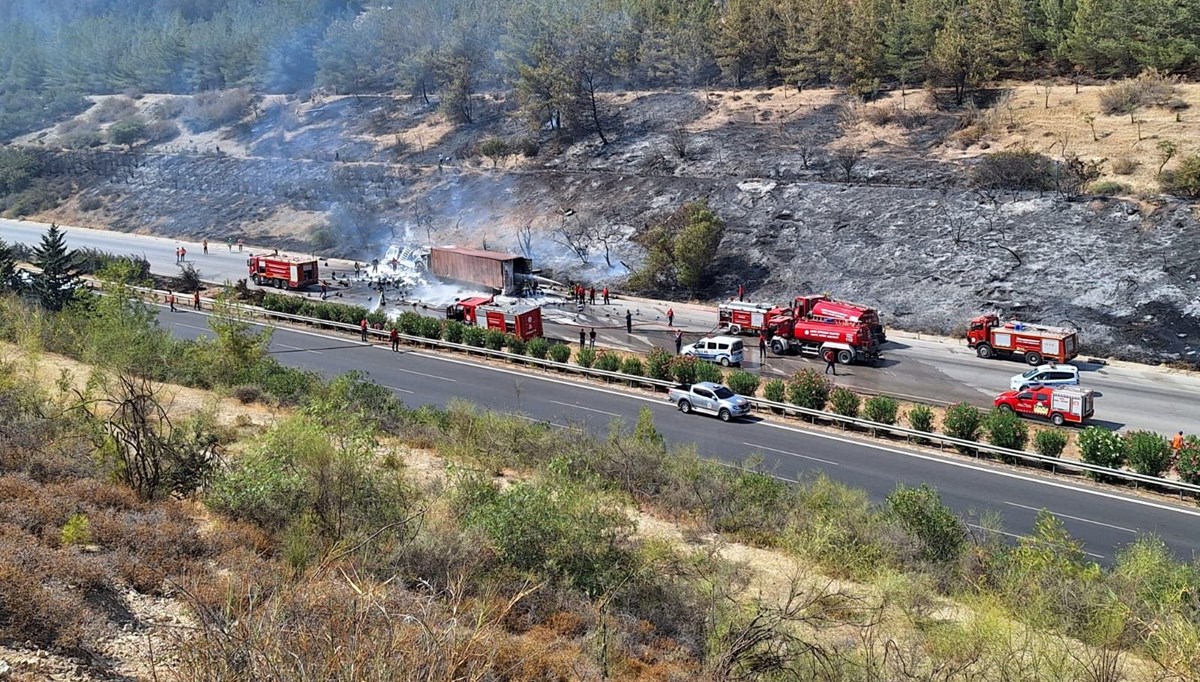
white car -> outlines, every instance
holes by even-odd
[[[731,336],[714,336],[700,339],[696,342],[682,347],[681,351],[682,355],[721,364],[722,366],[739,365],[743,362],[744,346],[743,341],[739,338]]]
[[[1065,386],[1080,385],[1079,371],[1076,366],[1068,364],[1049,364],[1033,368],[1019,375],[1013,376],[1010,380],[1010,390],[1020,390],[1034,386]]]

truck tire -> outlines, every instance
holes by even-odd
[[[981,358],[988,359],[993,358],[995,355],[994,349],[988,343],[983,343],[976,347],[977,356]]]
[[[726,367],[730,366],[731,362],[729,357],[721,357],[719,362],[721,366]]]
[[[843,349],[837,352],[837,359],[838,363],[846,365],[851,364],[854,360],[854,354],[851,350]]]
[[[721,421],[725,422],[729,422],[732,416],[729,410],[723,407],[719,412],[718,416]]]
[[[1060,413],[1053,413],[1050,418],[1051,423],[1057,426],[1063,426],[1065,422],[1064,416]]]
[[[741,334],[741,328],[737,325],[730,325],[728,329],[728,333],[735,336]]]
[[[256,274],[252,276],[252,280],[255,285],[257,285],[261,286],[261,278]]]
[[[1044,360],[1041,354],[1034,351],[1030,351],[1025,354],[1024,359],[1027,364],[1031,366],[1038,366],[1043,364]]]
[[[689,400],[683,399],[678,403],[678,409],[683,413],[688,415],[691,411],[691,406]]]
[[[780,356],[788,354],[788,345],[781,340],[775,338],[771,343],[771,350],[773,355]]]

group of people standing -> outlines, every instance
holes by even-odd
[[[571,300],[580,305],[590,304],[594,306],[597,302],[597,290],[595,286],[587,287],[581,284],[575,284],[571,290]],[[601,300],[603,305],[610,305],[610,293],[608,287],[604,286],[600,291]]]

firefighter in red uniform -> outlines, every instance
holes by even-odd
[[[835,354],[831,349],[827,349],[824,353],[824,358],[826,362],[825,374],[828,374],[832,371],[833,376],[837,376],[836,367],[836,358]]]
[[[368,321],[365,317],[360,321],[361,339],[365,343],[368,339]]]
[[[399,333],[396,327],[394,325],[390,331],[391,348],[393,352],[398,352],[399,340]]]

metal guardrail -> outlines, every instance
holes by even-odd
[[[1139,484],[1177,491],[1181,498],[1186,492],[1200,497],[1200,486],[1181,481],[1143,475],[1130,471],[1109,468],[1074,460],[1068,460],[956,438],[950,436],[881,423],[754,397],[747,397],[754,409],[824,421],[876,433],[882,432],[912,440],[937,444],[940,448],[953,447],[962,451],[972,452],[1057,470],[1061,469],[1131,482],[1136,488]],[[636,385],[667,389],[676,386],[675,382],[608,371],[524,355],[401,333],[399,338],[407,344],[416,344],[479,355],[542,368]],[[361,334],[361,326],[269,310],[261,307],[225,302],[228,306],[249,314]],[[389,331],[368,328],[368,336],[388,341]],[[164,296],[167,292],[139,287],[130,288],[157,297]],[[212,298],[202,297],[202,301],[214,302]],[[189,301],[176,304],[185,307]]]

